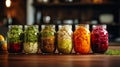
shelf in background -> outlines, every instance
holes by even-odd
[[[104,7],[102,6],[107,7],[114,7],[118,8],[116,6],[120,7],[118,6],[120,5],[112,2],[100,3],[80,3],[82,2],[78,3],[41,3],[37,2],[32,4],[34,5],[32,6],[42,8],[42,7],[46,8],[45,7],[53,8],[64,7],[70,8],[69,7],[73,8],[72,7],[76,8],[81,7]]]

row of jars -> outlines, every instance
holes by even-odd
[[[41,25],[42,30],[40,32],[39,30],[39,26],[37,25],[26,25],[24,26],[24,30],[23,32],[23,27],[20,25],[10,25],[9,28],[7,40],[8,44],[8,52],[11,53],[39,53],[39,51],[40,49],[42,53],[47,53],[51,54],[55,53],[56,49],[59,53],[66,54],[70,54],[74,48],[75,53],[86,54],[87,54],[91,53],[91,49],[93,53],[103,53],[107,50],[108,46],[108,33],[105,25],[93,25],[93,28],[91,33],[89,30],[89,25],[87,24],[78,24],[80,25],[76,25],[74,33],[72,30],[72,26],[70,25],[59,25],[59,29],[56,33],[55,29],[55,25]]]

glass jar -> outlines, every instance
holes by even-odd
[[[27,53],[33,53],[31,54],[35,53],[38,53],[38,46],[39,48],[38,41],[38,25],[25,25],[24,38],[24,52]]]
[[[78,24],[80,25],[76,25],[76,28],[73,35],[74,47],[75,52],[78,53],[82,54],[86,54],[90,53],[90,36],[89,25],[87,24]]]
[[[93,53],[104,53],[108,48],[108,33],[106,29],[106,25],[93,25],[91,35],[91,46]]]
[[[66,54],[70,54],[72,51],[73,44],[72,41],[72,34],[73,34],[72,30],[72,26],[70,25],[59,25],[59,29],[57,33],[57,45],[59,53]]]
[[[41,35],[41,39],[40,48],[43,54],[44,53],[55,53],[56,46],[55,45],[55,25],[42,25]]]
[[[22,33],[23,35],[22,25],[9,25],[9,30],[7,34],[8,38],[8,52],[11,53],[22,53],[23,47],[23,43],[22,36],[23,38]]]

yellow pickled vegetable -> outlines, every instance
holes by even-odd
[[[58,40],[58,49],[59,53],[62,53],[67,54],[71,53],[72,49],[72,31],[69,25],[63,25],[65,26],[61,26],[61,28],[59,30],[57,35],[58,37],[57,42]]]

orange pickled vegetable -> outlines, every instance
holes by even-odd
[[[88,29],[83,26],[79,26],[75,31],[73,34],[74,48],[75,52],[77,53],[86,54],[90,52],[90,33]]]

